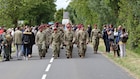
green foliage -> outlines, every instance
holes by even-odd
[[[36,25],[34,24],[38,25],[42,23],[46,23],[52,20],[53,20],[54,17],[53,17],[56,10],[55,6],[56,8],[56,5],[54,3],[55,0],[0,0],[0,15],[1,13],[0,17],[1,17],[0,19],[1,25],[5,24],[9,24],[13,25],[13,23],[16,28],[17,24],[17,21],[20,20],[28,20],[30,26],[31,25]]]
[[[58,10],[55,14],[55,19],[54,17],[55,21],[56,22],[62,22],[63,16],[63,11],[65,10],[62,9]]]
[[[86,25],[89,24],[98,24],[99,27],[102,28],[102,25],[107,24],[113,24],[116,28],[119,25],[121,25],[126,28],[129,34],[129,37],[128,44],[127,44],[129,48],[134,49],[140,48],[140,15],[140,9],[139,11],[140,5],[140,0],[134,0],[136,1],[128,0],[72,0],[72,1],[68,7],[67,9],[70,13],[70,17],[73,23],[78,24],[78,23],[82,23]]]
[[[10,23],[17,25],[17,21],[20,16],[21,11],[22,13],[21,7],[22,9],[22,1],[24,0],[0,0],[0,8],[1,6],[0,11],[1,17],[4,17],[4,20],[8,20],[9,19],[12,21],[10,22],[11,21],[7,22]],[[2,19],[3,21],[3,18]],[[5,22],[6,21],[4,21],[4,22]]]
[[[53,17],[56,10],[55,7],[57,6],[55,5],[53,0],[40,0],[35,3],[33,2],[34,1],[30,0],[29,1],[31,2],[32,1],[32,3],[33,3],[35,4],[32,4],[32,6],[29,5],[31,4],[27,4],[28,6],[28,11],[27,9],[25,13],[24,11],[24,16],[23,17],[28,20],[29,20],[29,21],[31,25],[36,25],[34,24],[38,25],[42,23],[48,23],[50,21],[55,20],[53,18],[55,17]]]
[[[129,41],[128,43],[130,48],[134,49],[139,47],[140,41],[140,33],[138,32],[140,32],[139,28],[140,30],[140,21],[139,23],[140,19],[140,15],[139,13],[140,11],[138,10],[140,7],[140,1],[138,0],[134,1],[128,0],[121,0],[119,4],[120,8],[118,20],[118,24],[119,23],[125,26],[126,28],[129,32]]]

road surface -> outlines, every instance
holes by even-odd
[[[0,79],[135,79],[131,76],[121,68],[118,66],[117,66],[112,62],[101,54],[93,54],[92,48],[89,46],[88,46],[85,58],[81,59],[81,57],[80,59],[77,53],[77,49],[78,48],[74,47],[73,54],[73,58],[69,59],[66,58],[65,53],[65,49],[61,50],[60,57],[57,59],[53,59],[52,56],[52,49],[50,48],[44,59],[39,59],[38,53],[37,46],[34,46],[33,49],[33,57],[28,60],[16,60],[15,56],[13,53],[13,58],[11,61],[5,62],[0,62]]]

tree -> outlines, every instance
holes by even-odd
[[[56,10],[55,6],[56,7],[55,3],[54,5],[54,0],[39,0],[39,1],[35,3],[33,0],[29,0],[27,3],[31,2],[35,4],[33,4],[31,5],[33,6],[29,6],[32,4],[26,4],[28,6],[25,8],[29,8],[24,12],[24,14],[23,18],[27,20],[28,20],[30,25],[36,25],[34,24],[38,25],[42,23],[46,23],[50,21],[54,20],[54,14]]]
[[[63,8],[61,9],[59,9],[55,14],[55,18],[54,18],[56,22],[62,22],[63,16],[63,10],[64,12]]]
[[[36,25],[34,24],[38,25],[42,23],[48,23],[46,22],[51,21],[55,18],[53,17],[56,10],[55,6],[56,8],[56,5],[54,3],[55,0],[0,0],[0,15],[1,13],[0,18],[1,16],[0,21],[1,21],[7,24],[10,23],[16,27],[17,25],[18,20],[25,20],[29,22],[29,25]],[[8,23],[5,21],[9,21]]]
[[[14,24],[14,26],[17,26],[17,22],[22,12],[21,7],[22,9],[22,1],[24,0],[0,0],[0,7],[2,8],[0,8],[2,16],[0,17],[4,17],[7,18],[2,20],[5,20],[10,19],[12,24]]]
[[[140,11],[138,10],[140,7],[140,1],[138,0],[134,1],[128,0],[121,0],[119,4],[120,8],[119,15],[119,19],[118,17],[119,21],[118,22],[126,27],[129,32],[129,40],[128,44],[129,42],[129,47],[134,48],[135,48],[139,47],[140,49],[139,43],[140,45],[140,35],[139,37],[140,33],[140,28],[139,30],[140,26],[140,21],[139,23],[140,19],[140,15],[139,13]]]

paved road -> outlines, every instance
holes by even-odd
[[[82,59],[80,58],[79,57],[77,53],[77,48],[74,48],[73,57],[72,59],[66,59],[65,52],[65,50],[61,50],[61,53],[59,58],[57,59],[53,59],[52,57],[51,48],[49,49],[49,53],[47,53],[46,58],[45,58],[41,60],[40,61],[37,50],[38,51],[36,46],[34,46],[33,57],[27,61],[23,60],[16,60],[14,56],[14,59],[8,62],[0,62],[0,79],[135,79],[132,77],[122,69],[121,68],[117,66],[101,54],[93,54],[92,49],[89,45],[88,47],[86,57]]]

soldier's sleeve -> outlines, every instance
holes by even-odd
[[[52,43],[53,37],[53,32],[50,37],[50,45]]]
[[[76,40],[74,32],[72,32],[73,37],[73,41],[71,42],[75,43]]]
[[[64,43],[66,39],[66,31],[64,34],[64,41],[63,39]]]
[[[99,38],[102,38],[102,34],[100,30],[100,28],[98,34]]]
[[[80,34],[78,31],[76,38],[76,42],[79,42]]]

